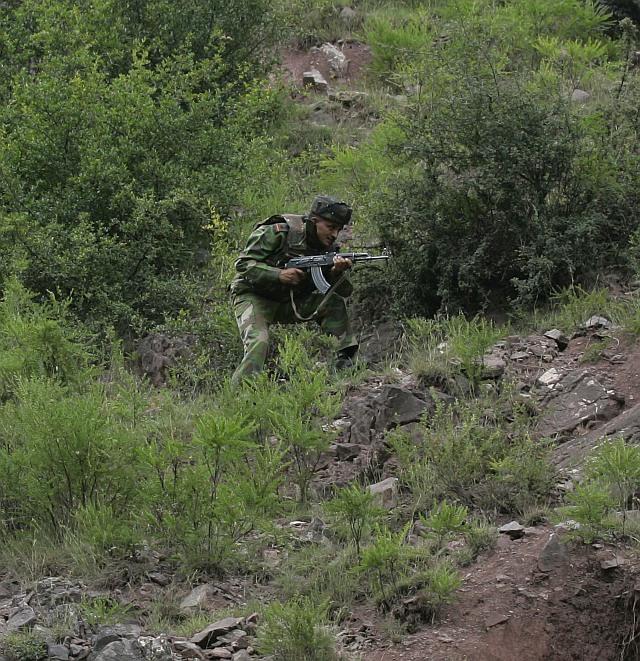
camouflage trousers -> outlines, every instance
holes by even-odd
[[[274,301],[252,293],[242,293],[234,296],[232,300],[236,320],[244,347],[244,356],[232,378],[232,383],[237,384],[244,379],[261,371],[267,356],[269,341],[269,326],[274,323],[288,324],[301,322],[295,315],[290,301],[282,302]],[[358,345],[351,331],[345,300],[337,294],[329,297],[314,319],[325,333],[337,337],[339,341],[338,350],[351,356],[355,354]],[[306,318],[313,314],[324,297],[320,294],[313,293],[303,299],[295,301],[299,315]]]

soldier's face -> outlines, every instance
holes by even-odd
[[[322,245],[328,248],[335,242],[339,233],[342,228],[342,226],[330,220],[317,217],[315,219],[316,232],[318,239]]]

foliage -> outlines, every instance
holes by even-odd
[[[288,334],[280,348],[279,365],[288,378],[286,385],[276,397],[271,398],[271,407],[268,412],[268,417],[275,433],[287,449],[290,458],[294,481],[298,488],[298,495],[301,502],[306,502],[308,495],[309,485],[318,465],[321,455],[328,447],[333,432],[320,422],[333,419],[337,414],[340,404],[339,393],[330,393],[329,388],[329,376],[326,366],[319,367],[312,364],[305,348],[303,335]]]
[[[387,527],[378,527],[373,540],[363,551],[359,566],[362,571],[375,577],[380,596],[380,602],[385,609],[389,608],[393,600],[399,595],[401,583],[407,573],[411,562],[422,553],[406,546],[406,537],[412,522],[408,522],[403,528],[396,532]]]
[[[331,661],[337,658],[335,647],[335,639],[327,626],[327,604],[315,604],[309,598],[301,597],[282,604],[275,601],[264,610],[264,622],[258,627],[258,648],[262,654],[271,654],[283,661]]]
[[[369,527],[380,517],[383,511],[375,505],[375,496],[367,489],[355,483],[343,489],[325,506],[327,511],[348,527],[351,539],[356,549],[357,558],[361,556],[361,543],[364,532]]]
[[[13,395],[21,379],[37,377],[50,378],[62,383],[75,381],[87,363],[88,353],[78,341],[78,332],[73,329],[67,318],[66,311],[67,305],[59,303],[53,298],[44,304],[36,304],[34,296],[15,280],[10,280],[7,284],[0,306],[0,402]]]
[[[449,503],[445,499],[439,503],[435,503],[428,515],[420,515],[420,521],[435,535],[438,549],[442,547],[443,543],[448,536],[465,530],[467,526],[468,509],[466,507]]]
[[[592,542],[600,536],[606,529],[605,519],[613,504],[610,494],[604,487],[594,482],[587,482],[577,486],[574,491],[569,494],[567,498],[569,505],[566,510],[568,515],[578,522],[581,526],[577,532],[588,543]]]
[[[47,646],[45,641],[40,634],[29,631],[19,631],[5,634],[0,642],[0,648],[9,661],[39,661],[47,658]]]
[[[112,625],[121,623],[128,616],[131,606],[125,604],[121,604],[112,599],[103,597],[96,597],[92,598],[84,598],[80,603],[79,607],[83,617],[91,627],[95,627],[101,625]]]
[[[199,269],[196,256],[206,254],[211,238],[211,219],[223,217],[226,224],[245,182],[246,164],[265,148],[264,130],[277,113],[277,92],[262,89],[253,79],[260,73],[258,57],[273,36],[277,4],[261,1],[221,3],[196,0],[177,10],[161,0],[142,1],[133,8],[111,1],[84,7],[70,0],[58,0],[42,8],[38,2],[26,2],[7,9],[2,18],[5,40],[4,85],[0,91],[7,101],[0,112],[2,128],[0,204],[3,277],[15,271],[28,286],[38,292],[53,291],[72,300],[73,310],[96,327],[114,324],[123,335],[141,331],[150,320],[157,322],[181,309],[184,287]]]
[[[640,487],[640,449],[635,445],[629,445],[621,438],[603,444],[592,458],[588,467],[588,476],[609,486],[611,495],[622,512],[622,534],[625,535],[626,512],[629,507],[633,508],[634,504],[632,499]]]
[[[439,405],[431,419],[421,423],[424,442],[418,447],[401,432],[392,433],[388,439],[399,459],[401,468],[400,479],[410,490],[417,510],[423,508],[425,503],[434,499],[453,498],[465,505],[496,509],[505,512],[516,512],[546,497],[552,485],[552,473],[547,462],[548,444],[532,441],[525,429],[516,427],[509,432],[485,418],[482,401],[446,407]]]

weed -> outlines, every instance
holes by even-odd
[[[327,511],[348,527],[351,540],[355,546],[358,559],[361,554],[361,542],[364,531],[383,515],[383,510],[375,506],[375,497],[369,490],[358,485],[354,484],[339,491],[338,495],[326,505]]]
[[[594,481],[588,481],[577,486],[567,497],[569,505],[565,510],[567,515],[579,523],[581,527],[574,533],[589,543],[600,537],[607,528],[606,517],[614,504],[607,489]]]
[[[335,649],[335,637],[328,626],[327,613],[327,604],[317,604],[306,597],[299,597],[283,604],[276,602],[265,608],[263,621],[257,630],[258,648],[262,654],[273,656],[281,661],[333,661],[338,658]]]
[[[640,487],[640,449],[635,445],[626,444],[624,440],[620,438],[603,444],[589,462],[587,470],[589,476],[593,479],[598,480],[609,486],[611,494],[622,513],[622,534],[625,535],[626,511],[632,505],[631,499]]]
[[[45,641],[40,634],[30,631],[19,631],[5,634],[0,642],[0,649],[5,654],[9,661],[39,661],[47,658],[47,646]]]
[[[611,340],[606,337],[604,340],[589,342],[580,358],[580,363],[597,363],[602,357],[604,351],[611,345]]]
[[[445,539],[450,535],[464,531],[467,527],[466,523],[468,515],[468,509],[462,505],[453,504],[444,500],[437,504],[435,502],[428,516],[420,515],[420,520],[435,536],[438,549],[442,548]]]
[[[132,610],[131,606],[119,602],[114,599],[107,597],[95,597],[93,598],[83,598],[79,604],[79,608],[84,618],[91,626],[108,625],[113,625],[123,622],[131,616]]]

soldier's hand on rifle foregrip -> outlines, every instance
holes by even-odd
[[[333,261],[332,274],[339,274],[352,267],[352,261],[346,258],[336,254]]]
[[[283,284],[291,286],[295,286],[300,284],[305,277],[305,273],[303,270],[295,268],[286,268],[280,270],[279,275],[279,281]]]

